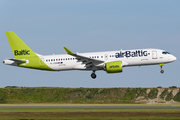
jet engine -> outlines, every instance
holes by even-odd
[[[122,72],[122,61],[115,61],[111,62],[108,62],[104,64],[104,70],[108,73],[118,73]]]

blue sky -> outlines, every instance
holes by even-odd
[[[164,75],[160,74],[160,68],[158,65],[154,66],[132,67],[123,68],[123,73],[108,74],[104,71],[96,71],[97,79],[94,80],[90,77],[91,71],[74,71],[52,72],[34,70],[9,66],[5,65],[1,62],[0,66],[1,72],[0,87],[11,86],[39,87],[43,86],[48,87],[82,87],[95,88],[99,87],[103,88],[116,87],[154,87],[161,86],[163,87],[176,86],[180,87],[180,77],[179,70],[180,64],[179,60],[180,56],[179,52],[180,50],[180,0],[151,0],[147,1],[141,0],[123,0],[125,1],[117,0],[65,0],[33,0],[29,1],[19,0],[0,0],[0,42],[1,40],[0,49],[1,53],[0,58],[1,61],[8,58],[14,58],[5,34],[5,31],[14,31],[31,49],[37,53],[45,55],[56,54],[64,54],[66,53],[63,47],[68,47],[71,51],[80,53],[87,52],[103,51],[136,49],[147,48],[156,48],[163,49],[168,51],[177,57],[177,61],[165,65],[163,68],[165,72]]]

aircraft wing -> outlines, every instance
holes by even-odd
[[[95,59],[84,56],[76,54],[75,54],[65,47],[64,48],[67,53],[68,54],[73,56],[77,58],[76,59],[80,62],[84,62],[82,63],[86,64],[86,67],[90,67],[94,66],[95,62],[97,65],[97,63],[101,64],[99,63],[104,63],[105,61],[97,59]]]

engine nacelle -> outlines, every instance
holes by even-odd
[[[120,61],[112,61],[114,62],[109,62],[105,63],[104,68],[104,70],[108,73],[117,73],[122,72],[122,62]]]

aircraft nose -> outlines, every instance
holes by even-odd
[[[176,57],[172,55],[171,59],[172,61],[176,61],[178,59]]]

